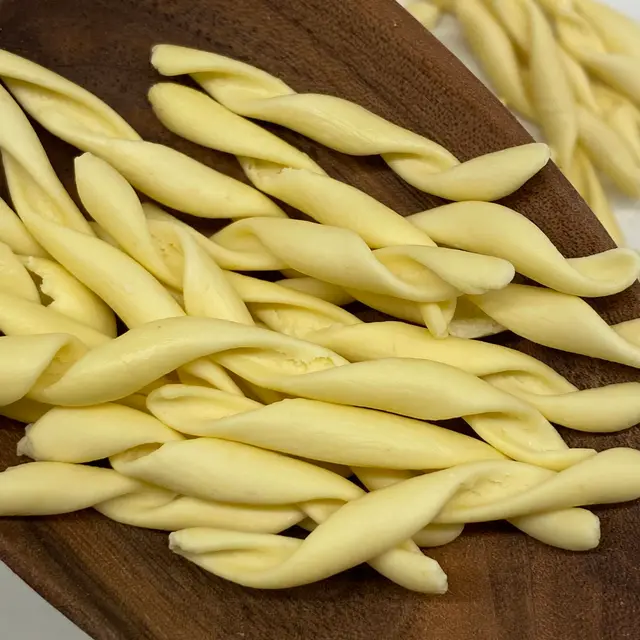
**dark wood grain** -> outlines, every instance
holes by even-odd
[[[432,598],[406,592],[363,568],[309,587],[279,592],[259,592],[238,587],[210,576],[168,552],[166,535],[122,526],[89,511],[49,519],[6,519],[0,522],[0,557],[66,615],[97,639],[284,640],[313,637],[319,640],[507,640],[608,639],[637,638],[640,609],[639,557],[640,510],[637,504],[596,510],[603,522],[603,543],[597,551],[578,555],[546,547],[499,524],[476,527],[447,547],[431,551],[450,575],[450,594]],[[243,178],[234,159],[196,147],[166,132],[151,115],[144,95],[156,77],[147,61],[151,44],[169,42],[208,49],[256,64],[279,76],[299,91],[325,92],[352,99],[391,120],[435,139],[463,159],[530,140],[527,134],[488,92],[437,42],[391,0],[92,0],[0,0],[0,46],[44,64],[83,85],[115,107],[145,138],[170,144],[237,178]],[[611,243],[601,226],[554,166],[549,166],[506,202],[537,223],[569,258],[609,248]],[[405,185],[378,158],[354,159],[337,154],[292,134],[273,128],[316,158],[332,175],[349,181],[406,215],[433,205],[438,201]],[[543,359],[581,387],[640,378],[632,369],[542,349],[512,336],[503,338],[509,344]],[[639,286],[623,294],[600,301],[594,306],[612,323],[640,316]],[[54,164],[72,193],[71,160],[76,152],[39,130]],[[571,443],[601,447],[640,444],[637,428],[611,437],[567,435]],[[22,428],[2,422],[0,432],[0,467],[19,462],[13,453]]]

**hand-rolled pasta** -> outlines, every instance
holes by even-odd
[[[94,293],[83,285],[60,265],[46,258],[18,256],[0,240],[0,297],[2,310],[0,314],[0,330],[9,335],[16,334],[68,332],[78,336],[82,333],[87,344],[99,342],[103,336],[114,337],[116,333],[114,314]]]
[[[257,225],[258,231],[266,229],[267,238],[274,238],[277,243],[275,252],[252,250],[243,237],[231,243],[227,240],[238,232],[231,230],[226,232],[223,240],[210,243],[216,249],[209,251],[216,256],[221,250],[240,256],[232,266],[236,268],[253,264],[295,268],[325,280],[338,277],[341,284],[390,287],[400,296],[402,289],[436,301],[459,293],[428,266],[434,263],[440,274],[455,280],[460,278],[473,262],[477,273],[484,264],[487,277],[485,285],[504,286],[512,269],[506,262],[495,263],[476,256],[435,248],[397,247],[392,250],[404,255],[416,273],[403,278],[406,267],[399,269],[400,275],[396,277],[382,259],[375,259],[363,241],[357,236],[346,231],[299,221],[283,220],[285,232],[278,226],[270,228]],[[163,216],[166,221],[146,216],[133,190],[119,174],[99,159],[85,154],[77,163],[77,180],[81,197],[90,212],[106,231],[132,256],[168,284],[190,294],[184,302],[190,315],[202,315],[202,301],[207,299],[207,293],[225,287],[225,281],[215,264],[204,265],[211,260],[202,250],[202,238],[194,243],[193,235],[168,215]],[[394,227],[404,228],[394,218],[404,223],[413,234],[412,244],[425,241],[433,246],[429,238],[379,203],[373,201],[392,219],[386,227],[392,234]],[[426,305],[423,314],[437,334],[446,333],[446,322],[432,313],[431,305]],[[180,245],[185,258],[182,266],[167,248]],[[344,255],[352,256],[353,269],[333,267],[344,262]],[[232,319],[233,310],[215,316]],[[320,193],[326,193],[323,178],[320,177]],[[469,282],[466,286],[479,286],[478,278],[474,276],[475,283]],[[336,254],[335,259],[327,260],[327,251]],[[247,311],[239,321],[251,321]],[[420,252],[417,260],[411,262],[411,255]],[[200,307],[195,313],[189,301]],[[205,101],[215,104],[212,100],[200,93]],[[207,277],[207,285],[196,282]],[[459,263],[448,269],[447,262]],[[307,233],[299,238],[299,229]],[[333,209],[333,202],[328,202],[328,209]],[[335,182],[348,190],[353,188]],[[296,240],[310,244],[298,245]],[[354,227],[363,226],[358,220]],[[248,220],[250,230],[255,226]],[[382,222],[389,222],[384,214]],[[374,270],[367,276],[367,268]],[[243,119],[229,113],[232,118]],[[341,276],[347,273],[346,282]],[[479,259],[482,265],[475,266]],[[410,287],[416,281],[418,286]]]
[[[615,129],[583,107],[579,106],[577,110],[580,141],[595,165],[610,177],[623,192],[633,197],[640,197],[640,165],[637,161],[634,152]]]
[[[139,264],[120,251],[94,235],[93,231],[85,233],[69,226],[63,214],[44,216],[38,207],[41,201],[45,203],[44,212],[52,212],[55,192],[38,188],[39,183],[27,173],[20,171],[8,172],[10,190],[18,214],[28,230],[49,253],[84,285],[108,304],[128,326],[134,326],[160,318],[184,316],[185,312],[166,289]],[[19,323],[21,313],[33,318],[30,328],[54,332],[72,330],[73,335],[78,335],[78,328],[68,328],[48,310],[22,302],[20,310],[13,304],[8,305]],[[200,361],[186,364],[184,372],[227,390],[240,393],[236,384],[220,367],[211,362]],[[42,149],[36,135],[26,117],[5,91],[7,108],[21,139],[35,150]],[[6,161],[11,158],[3,153],[5,168],[11,170],[12,164]],[[95,336],[87,336],[93,346],[99,339]],[[40,201],[33,195],[39,195]]]
[[[457,338],[435,339],[420,327],[391,322],[354,324],[349,326],[335,326],[305,334],[306,339],[331,349],[353,362],[383,358],[392,353],[397,357],[420,358],[437,361],[456,367],[480,377],[491,384],[524,400],[535,407],[550,421],[576,430],[594,432],[614,432],[634,426],[640,422],[640,383],[622,383],[580,391],[566,379],[541,362],[515,350],[486,342]]]
[[[149,415],[113,403],[98,406],[79,408],[54,408],[43,418],[27,428],[25,435],[18,445],[18,452],[39,460],[62,462],[85,462],[110,456],[118,470],[166,486],[170,486],[197,501],[206,497],[207,510],[194,508],[189,512],[194,519],[205,516],[217,506],[219,516],[225,513],[224,508],[235,503],[225,500],[233,496],[223,493],[209,494],[221,483],[217,480],[224,469],[216,471],[216,476],[207,480],[216,464],[218,454],[256,455],[253,449],[225,449],[225,445],[202,439],[200,444],[158,450],[166,443],[181,442],[180,435]],[[167,387],[169,393],[156,397],[153,403],[162,415],[171,417],[191,435],[210,435],[227,439],[223,424],[215,425],[210,418],[213,411],[224,422],[224,414],[245,410],[251,401],[228,395],[209,394],[205,388],[185,387]],[[527,516],[512,521],[516,526],[549,544],[566,548],[592,548],[594,540],[592,516],[577,517],[574,513],[559,513]],[[434,525],[420,531],[414,538],[427,546],[445,544],[462,531],[460,525]],[[407,478],[402,470],[384,471],[369,468],[355,470],[370,489],[377,489]],[[283,515],[276,510],[270,522],[265,513],[251,529],[226,519],[216,526],[247,531],[267,531],[264,526],[275,526],[281,522]],[[461,460],[499,459],[498,455],[476,440],[474,445],[465,442],[468,452],[455,458]],[[282,482],[297,480],[286,459],[259,455],[252,460],[256,465],[282,462]],[[148,493],[127,495],[120,500],[129,504],[133,517],[135,504],[167,497]],[[349,412],[334,414],[328,411],[325,418],[342,420],[340,426],[349,427]],[[302,506],[298,513],[298,522],[317,511],[314,505]],[[152,527],[149,512],[142,508],[138,520]],[[244,467],[236,465],[238,471],[227,478],[227,483],[233,483],[236,473],[244,473]],[[243,433],[234,427],[230,440],[236,441]],[[115,510],[119,522],[125,516],[121,507]],[[287,512],[287,524],[292,525],[292,505]],[[434,447],[439,446],[435,431],[431,439]],[[183,496],[173,507],[184,504],[187,499]],[[196,419],[195,423],[184,420],[185,414]],[[286,505],[270,505],[275,509],[287,509]],[[266,499],[263,493],[257,493],[257,501]],[[472,439],[460,437],[458,444]],[[168,508],[163,504],[163,512],[168,516]],[[362,412],[370,418],[373,412]],[[98,508],[104,514],[104,504]],[[332,446],[340,447],[336,440]],[[435,464],[442,465],[444,458]],[[167,455],[167,464],[162,463]]]
[[[24,225],[19,218],[0,197],[0,241],[6,244],[16,253],[25,256],[30,256],[43,258],[47,258],[48,254],[44,250],[29,233]]]
[[[181,385],[165,385],[151,393],[147,400],[148,409],[162,422],[185,434],[226,439],[305,458],[351,466],[380,467],[400,469],[439,469],[474,460],[503,458],[497,451],[477,439],[424,422],[372,410],[332,404],[299,398],[289,399],[266,405],[204,387]]]
[[[14,207],[18,210],[27,206],[41,212],[45,216],[79,232],[90,236],[94,233],[58,179],[36,134],[24,114],[4,87],[0,86],[0,148],[8,185],[10,189]],[[5,53],[0,50],[0,57]]]
[[[148,444],[159,444],[180,440],[181,436],[147,414],[116,404],[109,404],[80,408],[53,408],[46,417],[28,426],[18,446],[18,452],[39,461],[72,462],[87,462]],[[208,501],[182,496],[176,500],[174,494],[159,488],[154,491],[147,491],[124,495],[98,507],[101,512],[119,521],[154,528],[172,529],[196,526],[213,526],[247,531],[278,532],[303,520],[307,515],[295,505],[271,506],[243,505]],[[462,528],[454,526],[437,526],[433,532],[428,528],[419,535],[421,542],[445,544],[445,535],[459,534]],[[245,409],[253,403],[249,400],[225,393],[225,408],[235,407]],[[491,448],[477,441],[473,445],[493,456],[499,457]],[[217,521],[204,524],[197,523],[214,517]],[[256,516],[255,522],[248,517],[254,509]]]
[[[0,77],[24,109],[39,123],[58,137],[84,151],[88,151],[106,160],[120,171],[135,187],[158,201],[181,211],[214,218],[256,216],[285,216],[281,209],[266,197],[250,187],[210,168],[183,154],[166,146],[145,141],[114,111],[92,94],[62,77],[32,62],[6,51],[0,50]],[[34,133],[29,140],[23,131],[11,126],[3,127],[5,134],[0,142],[0,147],[10,152],[25,168],[29,167],[36,153],[37,141]],[[5,107],[8,95],[3,89],[0,95],[0,104],[3,126],[8,116]],[[73,206],[60,194],[64,206],[68,209]],[[82,216],[73,217],[88,227]],[[43,185],[49,192],[48,183]]]
[[[576,58],[584,66],[594,75],[618,90],[640,106],[640,82],[635,71],[638,57],[628,51],[628,43],[634,36],[629,37],[629,30],[638,31],[632,27],[618,28],[603,38],[604,22],[594,20],[593,3],[590,9],[587,2],[582,6],[578,3],[556,3],[547,1],[544,8],[553,15],[557,33],[562,43]],[[619,44],[609,46],[612,40]],[[619,51],[624,47],[626,51]]]
[[[599,518],[586,509],[574,507],[509,518],[508,522],[528,535],[546,544],[568,550],[581,551],[592,549],[599,545],[600,535]],[[415,477],[415,472],[391,469],[357,468],[354,470],[360,480],[369,491],[379,490]],[[421,546],[440,546],[453,540],[462,533],[464,525],[459,523],[431,523],[413,536],[414,541]]]
[[[552,149],[556,149],[558,166],[563,169],[571,165],[578,135],[578,126],[573,93],[562,63],[561,53],[554,34],[543,13],[533,0],[526,0],[530,27],[529,50],[529,78],[533,107],[546,137]]]
[[[545,364],[525,354],[495,344],[453,337],[436,340],[423,328],[395,322],[378,322],[364,323],[355,316],[327,302],[280,285],[228,272],[228,278],[255,318],[271,329],[324,346],[353,362],[393,357],[434,360],[458,368],[485,379],[489,383],[521,398],[538,409],[550,421],[576,430],[608,432],[622,430],[640,422],[640,399],[638,383],[628,383],[581,391]],[[615,331],[625,339],[640,344],[639,321],[631,321],[616,326]]]
[[[637,22],[603,3],[592,0],[580,0],[573,4],[578,13],[584,17],[598,34],[609,51],[620,54],[640,58],[640,27]]]
[[[143,413],[133,418],[132,410],[112,405],[106,413],[99,407],[64,412],[71,421],[70,428],[62,426],[74,450],[61,455],[85,460],[105,456],[120,444],[122,452],[110,457],[116,471],[128,477],[150,480],[155,484],[194,498],[215,503],[266,506],[285,506],[298,505],[303,513],[321,523],[344,503],[362,496],[364,491],[340,476],[320,467],[272,452],[236,443],[212,438],[176,439],[175,433]],[[446,577],[436,562],[422,555],[415,544],[408,540],[383,552],[380,559],[371,559],[371,564],[382,573],[405,587],[427,592],[441,592],[446,589]],[[49,424],[56,430],[55,423],[65,419],[54,411],[44,417],[40,432],[47,434]],[[90,439],[78,431],[82,423],[86,429],[97,428],[96,439]],[[127,413],[124,422],[112,422],[109,413]],[[138,440],[143,442],[151,438],[160,442],[128,448]],[[2,507],[2,484],[0,480],[0,513],[11,513]],[[22,447],[32,452],[35,444],[28,440]],[[53,443],[41,445],[48,455]],[[7,498],[10,510],[15,503],[11,494]],[[22,489],[14,483],[14,492]]]
[[[478,202],[455,203],[404,219],[364,193],[326,176],[319,167],[313,166],[307,156],[256,125],[237,116],[196,90],[174,84],[163,83],[154,86],[149,93],[151,103],[160,120],[172,131],[202,145],[237,155],[247,175],[258,188],[298,208],[322,223],[349,228],[357,233],[373,248],[404,244],[431,245],[434,240],[449,246],[505,259],[513,263],[520,273],[558,290],[579,295],[606,295],[626,289],[637,278],[640,264],[636,253],[630,250],[615,251],[567,262],[537,227],[520,214],[500,205]],[[409,223],[423,232],[418,234]],[[446,272],[438,274],[446,280]],[[438,237],[432,237],[431,227]]]
[[[256,327],[218,320],[184,317],[153,322],[131,330],[118,338],[71,360],[68,356],[62,369],[58,352],[77,345],[64,336],[32,336],[20,356],[26,372],[17,378],[4,358],[0,358],[0,382],[10,376],[12,392],[5,405],[27,396],[31,399],[56,405],[85,406],[126,397],[181,366],[205,355],[254,385],[305,398],[386,411],[420,419],[435,420],[463,417],[481,437],[507,455],[559,470],[594,453],[588,449],[569,449],[552,426],[532,407],[464,372],[440,363],[413,359],[392,359],[351,364],[327,349]],[[14,337],[0,338],[0,356],[18,352],[23,344]],[[35,338],[51,338],[48,343]],[[49,373],[34,376],[33,371]]]
[[[430,522],[466,522],[518,516],[587,504],[616,502],[637,499],[640,495],[640,452],[621,448],[603,452],[564,471],[557,473],[516,462],[503,461],[472,463],[416,477],[368,494],[343,506],[322,523],[303,541],[281,536],[259,535],[202,529],[184,530],[170,535],[170,548],[212,573],[247,586],[263,588],[282,588],[300,585],[322,579],[365,561],[412,535]],[[375,536],[367,535],[373,528],[379,533]]]
[[[438,243],[460,249],[501,257],[514,265],[516,271],[552,289],[565,293],[585,297],[604,296],[619,292],[629,287],[637,280],[640,269],[640,261],[636,252],[629,249],[616,249],[580,258],[565,259],[538,227],[522,215],[495,203],[461,202],[442,206],[412,215],[407,219],[427,233]]]
[[[534,112],[518,59],[510,40],[500,24],[481,0],[469,0],[455,3],[455,13],[465,37],[473,52],[479,59],[491,82],[499,98],[526,118],[534,119]]]
[[[453,200],[495,200],[513,192],[544,166],[549,158],[547,145],[531,144],[496,152],[461,163],[447,150],[430,140],[391,123],[355,104],[337,97],[315,94],[298,94],[282,81],[261,70],[241,62],[215,54],[171,45],[158,45],[153,49],[152,64],[164,76],[190,75],[216,100],[235,113],[285,126],[339,151],[355,155],[369,155],[380,154],[393,170],[416,188]]]
[[[37,516],[67,513],[91,507],[113,520],[134,526],[171,531],[187,526],[199,526],[221,528],[263,533],[279,533],[300,521],[300,510],[293,505],[268,506],[222,503],[184,496],[134,480],[111,469],[60,462],[39,461],[8,468],[0,474],[0,516]]]
[[[586,302],[577,297],[537,287],[511,284],[501,292],[471,297],[472,302],[488,315],[509,330],[533,342],[549,347],[640,368],[640,335],[637,340],[617,334],[615,327],[610,327]]]
[[[383,250],[375,256],[380,260],[389,252],[391,257],[383,261],[383,265],[405,282],[433,283],[434,293],[427,302],[436,302],[457,296],[454,290],[435,287],[432,274],[464,292],[469,286],[499,287],[508,275],[508,265],[479,260],[478,256],[450,252],[436,247],[432,239],[389,208],[365,193],[330,177],[304,154],[253,123],[233,113],[201,92],[172,83],[163,83],[155,86],[149,91],[149,98],[159,119],[172,131],[199,144],[236,155],[248,177],[257,188],[297,208],[319,222],[352,230],[372,249]],[[327,272],[327,264],[338,264],[332,259],[326,260],[326,253],[340,247],[342,261],[347,256],[359,256],[358,249],[351,240],[352,249],[343,245],[348,239],[323,240],[318,230],[318,242],[310,241],[310,246],[316,247],[324,259],[318,256],[312,265],[305,263],[293,267],[299,272],[337,284],[328,273],[320,277],[317,263]],[[421,310],[426,323],[435,335],[446,335],[446,322],[441,311],[428,304]],[[247,241],[243,237],[230,244],[228,239],[233,231],[229,230],[213,239],[229,251],[237,248],[239,254]],[[363,271],[363,266],[338,269],[339,274],[376,271],[375,262],[370,261]],[[380,293],[387,291],[383,284],[367,284],[363,279],[362,286],[382,288]],[[474,277],[467,283],[463,274],[475,272]],[[308,251],[298,253],[304,260],[312,257]],[[359,264],[366,257],[361,248]],[[480,283],[478,274],[487,279],[485,283]],[[357,283],[347,289],[360,289]],[[404,296],[399,292],[391,295]]]

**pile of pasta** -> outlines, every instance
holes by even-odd
[[[580,390],[545,364],[517,351],[475,339],[507,329],[542,345],[640,368],[640,319],[609,327],[583,299],[622,292],[638,279],[640,258],[624,247],[577,259],[565,259],[540,229],[514,210],[490,202],[518,189],[548,161],[548,147],[534,143],[460,162],[449,151],[350,102],[326,95],[302,94],[262,70],[216,54],[168,45],[155,46],[151,63],[163,77],[190,76],[203,90],[161,81],[148,92],[153,112],[170,130],[194,142],[235,156],[253,187],[226,176],[169,147],[145,141],[113,110],[91,93],[43,67],[0,50],[0,149],[12,206],[0,204],[0,414],[28,424],[17,452],[33,460],[0,472],[0,516],[42,516],[92,508],[120,523],[168,531],[170,549],[214,574],[250,587],[285,588],[317,581],[364,562],[405,588],[426,593],[445,593],[448,579],[439,564],[420,549],[454,541],[467,523],[505,519],[522,532],[549,545],[576,551],[596,548],[600,537],[599,518],[583,506],[632,500],[640,496],[640,452],[626,447],[602,451],[568,446],[552,423],[585,432],[616,432],[640,423],[640,382]],[[382,156],[392,171],[417,188],[456,201],[406,218],[361,191],[330,176],[308,156],[253,121],[274,122],[347,154]],[[26,114],[81,152],[75,162],[75,181],[88,221],[60,183]],[[163,206],[202,218],[229,218],[232,222],[209,238],[164,210]],[[355,299],[397,319],[367,324],[342,307]],[[431,423],[461,417],[477,438]],[[306,214],[309,220],[290,219],[269,195]],[[249,274],[275,270],[287,276],[275,283]],[[516,271],[539,285],[512,284]],[[286,533],[296,524],[306,537]]]
[[[416,0],[405,4],[411,13],[427,28],[434,29],[442,13],[450,13],[457,19],[466,40],[499,98],[518,115],[539,127],[553,150],[555,161],[588,204],[617,244],[624,244],[624,239],[597,173],[601,172],[623,193],[635,199],[640,198],[640,83],[637,76],[637,66],[640,60],[640,25],[603,3],[592,0]]]

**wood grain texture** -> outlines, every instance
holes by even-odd
[[[449,574],[450,594],[433,598],[406,592],[363,567],[310,587],[278,592],[257,592],[216,579],[168,552],[166,534],[135,529],[110,522],[92,511],[46,519],[6,519],[0,522],[0,557],[66,615],[98,640],[184,639],[195,640],[289,640],[313,637],[319,640],[503,640],[610,639],[637,638],[640,609],[639,557],[640,508],[636,505],[596,509],[603,522],[603,543],[597,551],[578,555],[546,547],[500,524],[473,527],[455,543],[431,552]],[[199,47],[239,58],[276,74],[300,91],[326,92],[351,99],[391,120],[435,139],[463,159],[530,140],[527,134],[498,102],[431,36],[391,0],[92,0],[0,0],[0,46],[50,67],[88,88],[117,109],[145,138],[169,144],[239,179],[243,175],[233,158],[198,148],[166,132],[152,115],[144,96],[156,77],[148,62],[150,46],[161,41]],[[549,166],[505,202],[540,225],[567,257],[585,255],[612,246],[602,227],[555,167]],[[273,126],[273,130],[311,154],[332,175],[350,182],[407,215],[433,205],[438,201],[403,184],[378,158],[356,159],[340,155]],[[540,348],[515,337],[504,336],[500,340],[545,360],[581,387],[640,379],[636,370]],[[598,301],[596,307],[610,323],[640,317],[640,290],[637,286],[623,294]],[[75,196],[71,175],[72,149],[38,130],[60,175]],[[640,445],[637,428],[611,437],[568,435],[569,442],[589,446]],[[22,428],[0,422],[0,468],[19,462],[13,453]]]

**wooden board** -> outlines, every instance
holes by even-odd
[[[135,529],[110,522],[91,511],[47,519],[6,519],[0,522],[0,557],[66,615],[97,639],[284,640],[312,637],[318,640],[497,640],[637,639],[640,610],[639,545],[640,508],[636,505],[596,509],[603,523],[603,543],[597,551],[580,554],[551,549],[499,524],[473,527],[453,544],[431,552],[449,574],[450,594],[433,598],[406,592],[363,567],[310,587],[278,592],[257,592],[216,579],[168,552],[166,534]],[[299,91],[325,92],[352,99],[391,120],[435,139],[463,159],[530,140],[527,134],[501,106],[441,45],[391,0],[70,0],[0,0],[0,47],[31,58],[82,84],[112,105],[147,139],[168,143],[240,179],[241,173],[233,158],[200,149],[166,132],[151,114],[144,95],[156,77],[148,62],[150,45],[161,41],[199,47],[240,58],[278,75]],[[506,202],[537,223],[569,258],[611,247],[609,237],[556,168],[550,165]],[[344,178],[407,215],[433,205],[438,201],[405,185],[378,158],[354,159],[335,153],[285,131],[284,137],[313,155],[334,177]],[[582,388],[615,381],[640,380],[637,370],[542,349],[512,336],[503,341],[546,360]],[[610,323],[640,316],[639,286],[623,294],[597,302],[596,306]],[[640,445],[637,428],[615,436],[568,435],[569,442],[589,446]],[[53,163],[73,193],[70,167],[73,149],[42,134]],[[4,422],[0,431],[0,468],[18,462],[13,452],[22,429]]]

